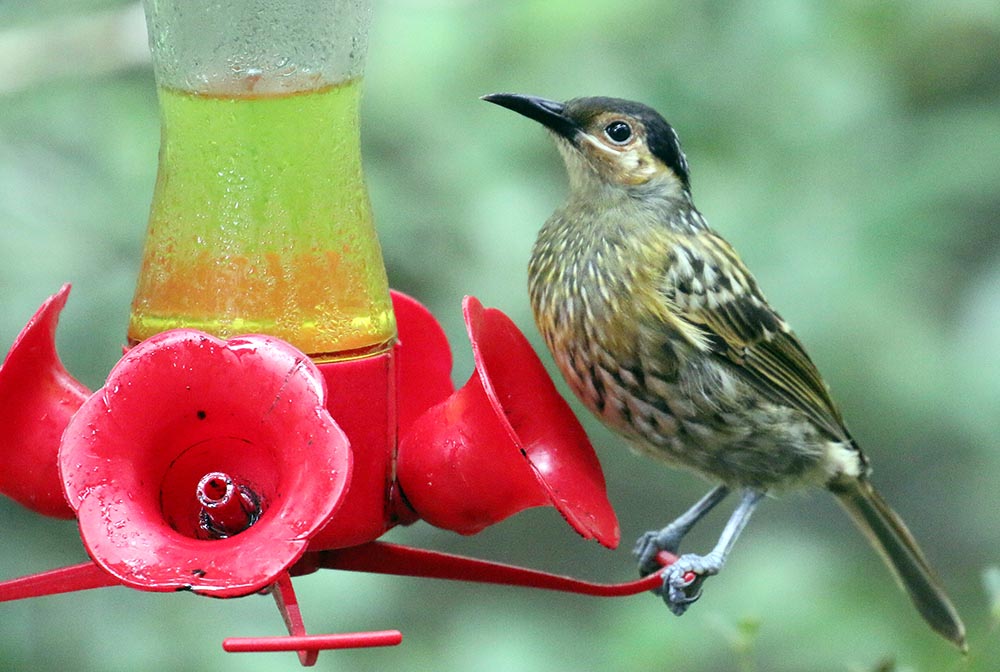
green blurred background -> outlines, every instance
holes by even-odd
[[[555,98],[603,94],[642,100],[659,109],[678,129],[691,162],[695,200],[710,222],[733,242],[783,315],[794,325],[828,380],[856,437],[874,458],[876,482],[922,542],[969,625],[971,655],[965,660],[926,628],[864,541],[827,495],[791,495],[762,506],[722,575],[710,581],[703,600],[680,620],[649,594],[615,600],[344,573],[307,576],[297,583],[308,627],[315,632],[401,628],[402,648],[321,654],[319,669],[403,670],[994,671],[1000,668],[998,597],[983,573],[1000,561],[1000,141],[1000,5],[993,0],[849,2],[576,1],[376,0],[362,113],[366,170],[391,283],[425,302],[443,322],[456,353],[456,380],[464,381],[472,367],[459,310],[464,293],[511,314],[541,351],[528,307],[524,272],[535,231],[565,195],[564,170],[543,131],[523,119],[477,100],[488,91],[513,91]],[[41,301],[68,280],[75,286],[58,333],[60,351],[71,373],[97,388],[120,353],[155,174],[159,121],[141,11],[131,3],[94,0],[3,0],[0,13],[0,349],[5,350]],[[0,605],[0,669],[296,670],[293,654],[225,655],[218,644],[224,636],[280,634],[283,626],[269,597],[219,601],[186,595],[147,595],[121,588]],[[707,484],[632,456],[612,434],[585,417],[623,527],[622,549],[612,552],[579,540],[552,509],[531,510],[469,539],[419,524],[387,538],[610,582],[634,577],[630,544],[642,531],[665,523],[703,493]],[[3,499],[0,503],[0,577],[7,578],[80,561],[85,558],[73,523],[47,521]],[[728,513],[720,511],[702,523],[684,549],[708,550]]]

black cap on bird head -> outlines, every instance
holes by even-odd
[[[686,191],[690,192],[690,177],[688,165],[675,131],[659,113],[650,107],[637,102],[612,97],[582,97],[569,100],[564,103],[531,96],[507,93],[483,95],[483,100],[508,108],[542,124],[555,134],[580,149],[584,139],[605,149],[624,152],[639,142],[660,162],[674,173]],[[647,176],[655,172],[652,168],[643,170],[641,154],[631,157],[631,162],[640,164],[632,167],[634,175]]]

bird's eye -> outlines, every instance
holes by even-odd
[[[616,120],[607,125],[604,129],[605,135],[613,142],[617,144],[625,144],[632,136],[632,127],[627,123],[620,120]]]

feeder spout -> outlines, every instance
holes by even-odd
[[[234,478],[223,472],[209,472],[199,482],[196,489],[196,495],[201,507],[199,514],[199,531],[208,539],[222,539],[237,535],[249,528],[258,520],[262,512],[261,498],[248,485],[236,482]]]

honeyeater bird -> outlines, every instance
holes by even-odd
[[[608,97],[579,97],[565,102],[499,92],[483,98],[541,123],[554,137],[569,174],[569,198],[541,227],[529,262],[529,294],[537,326],[568,385],[590,411],[642,453],[672,465],[690,468],[718,485],[666,528],[640,536],[635,552],[643,574],[657,570],[656,555],[661,549],[675,553],[689,529],[734,489],[741,498],[714,548],[706,555],[684,554],[665,570],[661,596],[678,616],[701,595],[702,581],[718,572],[762,496],[814,485],[831,491],[878,551],[931,628],[964,649],[964,626],[909,530],[872,486],[868,460],[850,434],[818,371],[791,328],[767,302],[756,281],[729,243],[710,227],[692,201],[689,168],[675,131],[656,111],[640,103]]]

